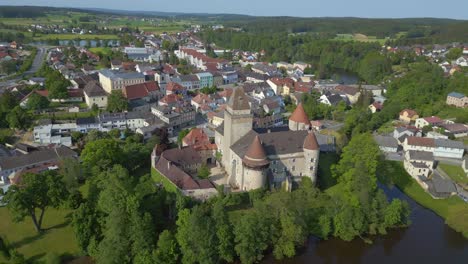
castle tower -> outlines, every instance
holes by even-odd
[[[315,135],[310,129],[304,141],[303,147],[305,164],[304,171],[303,173],[304,177],[310,177],[314,184],[317,180],[317,172],[318,164],[319,160],[320,148]]]
[[[231,165],[232,159],[230,156],[230,147],[246,134],[252,130],[253,116],[252,116],[248,98],[244,92],[243,88],[234,89],[233,93],[229,99],[224,115],[224,135],[222,145],[223,158],[222,159],[226,170],[230,175],[231,171]]]
[[[244,168],[240,186],[242,190],[248,191],[264,187],[266,184],[266,169],[269,165],[269,161],[267,158],[266,153],[257,134],[252,142],[249,147],[243,159],[242,158],[242,163]]]
[[[295,110],[292,114],[289,119],[289,129],[293,131],[307,130],[310,126],[310,122],[304,109],[302,105],[302,103],[299,103]]]

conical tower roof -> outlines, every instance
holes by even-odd
[[[315,135],[313,132],[309,132],[306,137],[304,141],[303,148],[309,150],[319,150],[320,148]]]
[[[299,123],[303,123],[309,125],[310,125],[310,122],[304,109],[302,105],[302,103],[299,103],[295,110],[290,117],[289,120]]]
[[[234,89],[234,90],[228,102],[228,107],[229,107],[234,110],[250,110],[249,100],[245,93],[243,88],[241,86],[240,88]]]
[[[258,135],[256,135],[253,141],[250,145],[243,159],[243,163],[246,165],[250,167],[260,167],[265,166],[269,164],[265,151],[261,143]]]

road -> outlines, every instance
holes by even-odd
[[[0,88],[3,87],[8,87],[13,85],[17,82],[21,80],[25,77],[33,74],[39,70],[47,54],[47,52],[50,47],[46,46],[36,46],[38,51],[34,59],[30,69],[14,79],[9,80],[5,81],[4,82],[0,81]]]

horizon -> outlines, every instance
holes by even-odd
[[[209,15],[244,15],[258,17],[284,17],[317,18],[353,18],[376,19],[432,18],[462,20],[468,20],[468,14],[464,10],[468,9],[468,2],[463,0],[454,0],[445,9],[436,5],[440,2],[433,0],[416,0],[409,3],[405,0],[395,0],[384,9],[382,5],[371,0],[357,0],[352,2],[343,0],[330,0],[326,1],[320,0],[293,0],[290,5],[276,8],[275,1],[259,0],[253,4],[248,0],[237,0],[235,8],[227,1],[212,2],[208,0],[203,0],[196,3],[189,0],[180,0],[178,6],[182,7],[177,10],[170,5],[160,6],[161,1],[141,0],[133,1],[131,5],[126,2],[118,2],[112,1],[112,7],[110,7],[110,0],[99,1],[98,3],[88,0],[51,1],[37,0],[33,1],[15,0],[4,0],[3,6],[29,6],[84,9],[88,10],[99,9],[111,11],[150,12]],[[461,7],[451,11],[454,5]],[[337,4],[342,8],[336,9]],[[419,7],[424,5],[424,10]],[[145,9],[148,5],[152,6]]]

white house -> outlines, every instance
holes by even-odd
[[[464,146],[463,142],[444,139],[436,139],[434,140],[435,144],[434,155],[435,157],[448,158],[461,159],[463,158],[464,150]]]
[[[396,153],[398,150],[398,143],[396,139],[392,137],[388,136],[385,136],[375,135],[374,138],[378,145],[381,150],[386,153]]]

